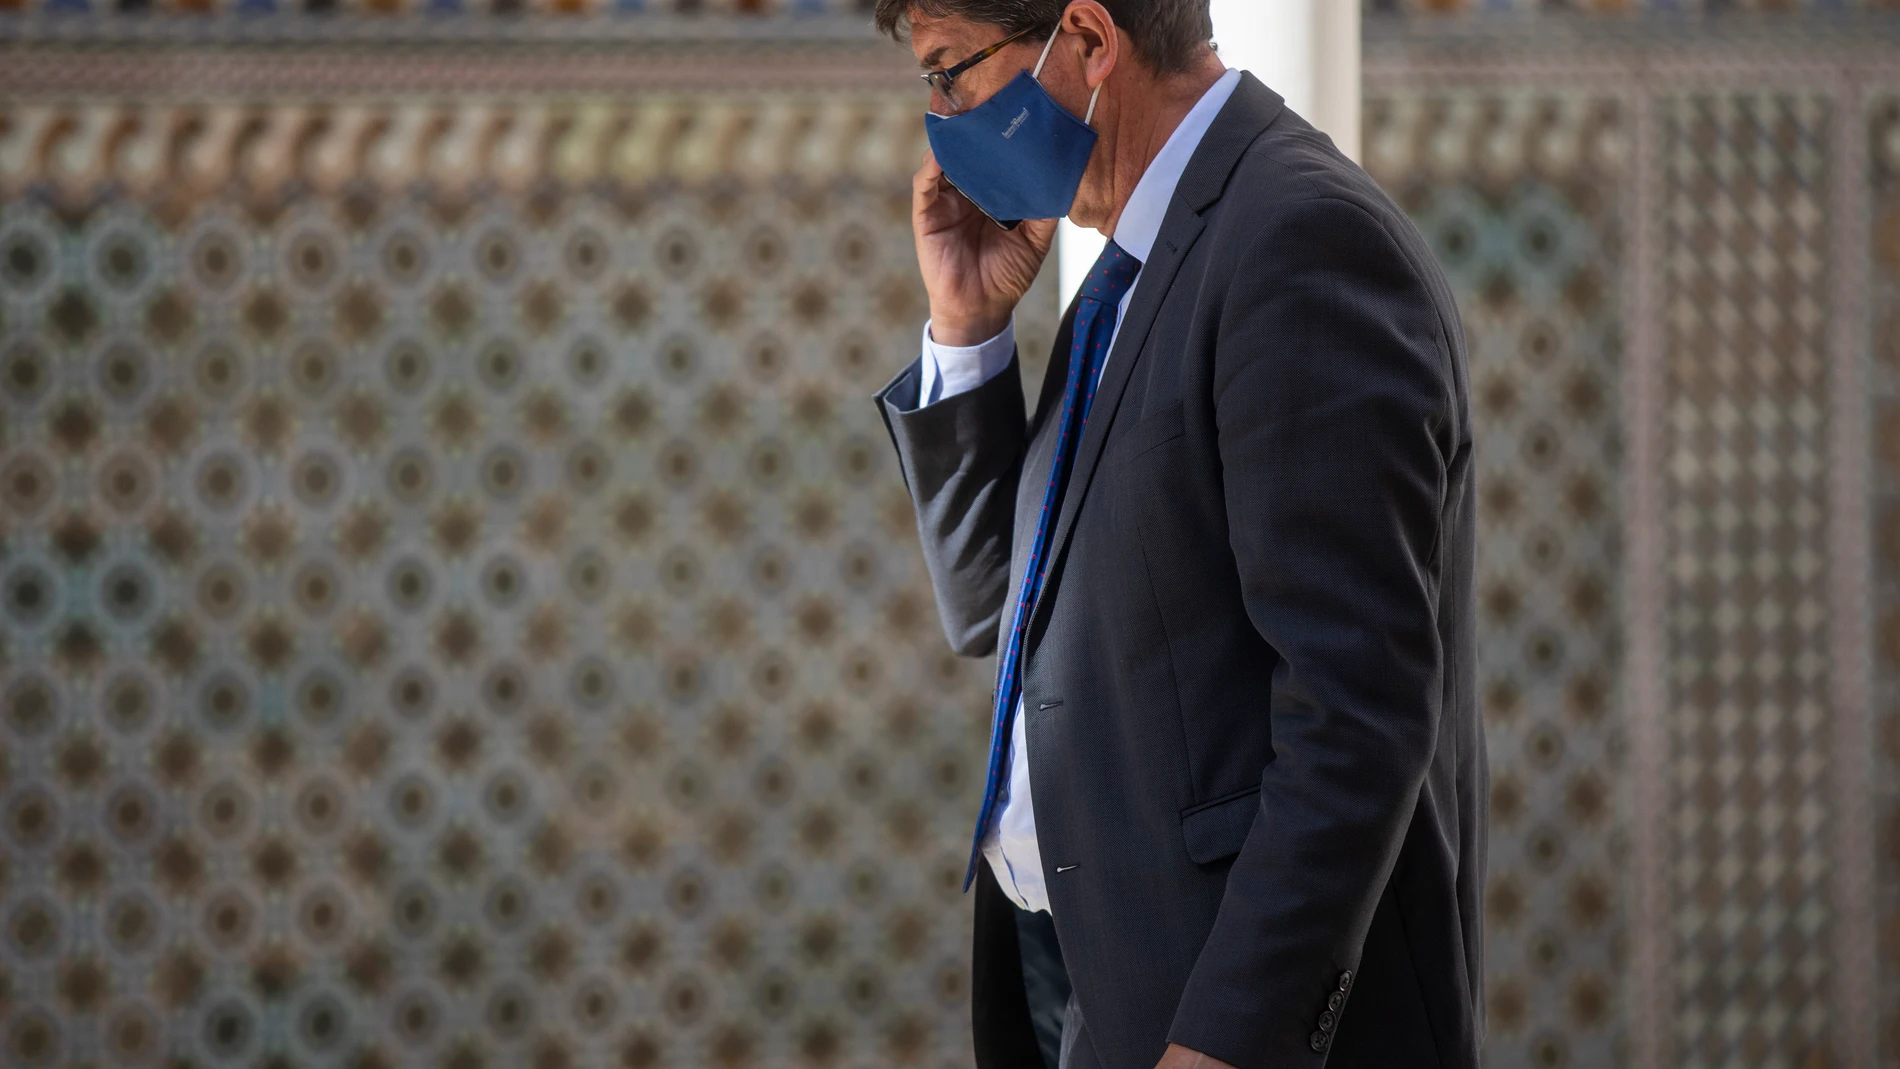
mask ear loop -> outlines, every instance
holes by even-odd
[[[1048,39],[1035,67],[1032,72],[1032,79],[1039,81],[1039,75],[1055,39],[1061,32],[1059,27]],[[1103,83],[1098,83],[1092,92],[1084,119],[1085,126],[1092,122],[1092,115]]]

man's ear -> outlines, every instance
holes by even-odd
[[[1063,12],[1060,23],[1061,30],[1074,36],[1083,58],[1085,86],[1092,90],[1109,77],[1118,62],[1123,44],[1123,35],[1106,9],[1096,0],[1072,0]]]

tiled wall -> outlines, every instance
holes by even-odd
[[[0,217],[0,1065],[967,1065],[967,900],[954,893],[983,750],[989,666],[947,655],[869,392],[913,352],[924,311],[904,212],[921,141],[906,55],[869,37],[861,17],[725,21],[711,2],[698,20],[520,20],[502,25],[260,15],[259,20],[1,16]],[[1488,966],[1491,1066],[1900,1066],[1900,349],[1900,50],[1822,15],[1704,42],[1678,24],[1430,18],[1368,17],[1365,165],[1417,219],[1446,267],[1467,324],[1480,448],[1480,671],[1494,777]],[[1056,298],[1046,280],[1023,311],[1030,358],[1048,343]]]
[[[1620,679],[1619,333],[1624,312],[1614,280],[1622,273],[1616,160],[1628,133],[1615,99],[1580,92],[1516,100],[1482,91],[1432,94],[1377,93],[1367,103],[1365,141],[1373,173],[1414,217],[1432,245],[1458,296],[1469,351],[1479,449],[1480,683],[1493,775],[1487,950],[1492,1064],[1608,1065],[1616,1058],[1622,1000],[1615,943],[1627,924],[1619,861],[1626,820]]]
[[[1488,926],[1493,1065],[1785,1066],[1900,1065],[1900,921],[1895,915],[1893,629],[1885,511],[1895,485],[1889,345],[1892,259],[1885,250],[1896,68],[1885,22],[1856,42],[1842,24],[1816,17],[1699,36],[1676,24],[1624,22],[1605,32],[1475,20],[1414,34],[1404,21],[1369,21],[1367,165],[1425,224],[1456,282],[1471,344],[1481,443],[1493,484],[1481,500],[1482,668],[1496,786]],[[1492,326],[1564,254],[1586,266],[1550,305],[1571,318],[1550,329],[1555,360]],[[1594,527],[1555,500],[1523,514],[1525,484],[1561,494],[1579,469],[1609,488],[1603,555],[1577,558]],[[1610,681],[1607,721],[1585,722],[1555,682],[1583,668]],[[1557,584],[1601,559],[1614,577],[1600,618]],[[1569,378],[1584,370],[1609,419],[1577,428]],[[1471,249],[1494,249],[1502,267],[1474,276],[1459,268]],[[1524,230],[1526,192],[1537,191],[1553,221]],[[1525,573],[1545,575],[1553,591],[1541,600],[1504,596],[1526,586]],[[1542,542],[1510,531],[1528,516],[1548,526]],[[1522,686],[1545,651],[1547,690]],[[1480,223],[1446,226],[1448,198]]]
[[[889,126],[889,107],[863,95],[799,100],[750,144],[765,173],[694,178],[548,174],[555,158],[610,159],[649,123],[728,106],[717,99],[567,101],[527,161],[508,154],[525,121],[474,103],[376,100],[314,120],[304,100],[246,101],[230,142],[206,134],[204,116],[75,104],[46,121],[90,129],[134,117],[163,157],[199,158],[205,173],[67,186],[35,174],[0,205],[0,517],[0,676],[0,1061],[10,1066],[156,1064],[556,1065],[955,1064],[967,1057],[967,929],[959,850],[981,769],[987,670],[947,653],[914,547],[913,521],[867,395],[914,337],[922,306],[905,223],[908,169],[797,170],[772,152],[848,157]],[[318,161],[347,160],[332,183]]]

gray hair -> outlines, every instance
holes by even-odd
[[[1177,73],[1187,71],[1213,35],[1208,0],[1100,0],[1115,22],[1133,40],[1138,58],[1156,74]],[[1005,34],[1032,27],[1032,39],[1043,41],[1066,7],[1069,0],[875,0],[874,19],[878,30],[902,41],[913,13],[937,18],[956,17],[996,25]]]

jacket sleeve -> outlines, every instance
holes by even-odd
[[[1287,206],[1254,240],[1231,283],[1215,345],[1214,404],[1229,535],[1249,620],[1281,658],[1261,706],[1269,721],[1274,756],[1263,772],[1256,819],[1228,874],[1223,900],[1176,1009],[1168,1039],[1246,1069],[1321,1065],[1331,1040],[1314,1035],[1329,998],[1358,963],[1369,925],[1414,813],[1437,738],[1446,666],[1437,617],[1440,539],[1449,467],[1461,431],[1447,331],[1421,275],[1378,217],[1348,200],[1320,197]]]
[[[1008,585],[1016,489],[1026,435],[1026,416],[1017,357],[1012,354],[1007,367],[974,388],[918,408],[920,361],[914,362],[874,396],[897,453],[901,469],[915,509],[924,558],[933,583],[941,621],[951,648],[962,656],[980,657],[993,652]]]

